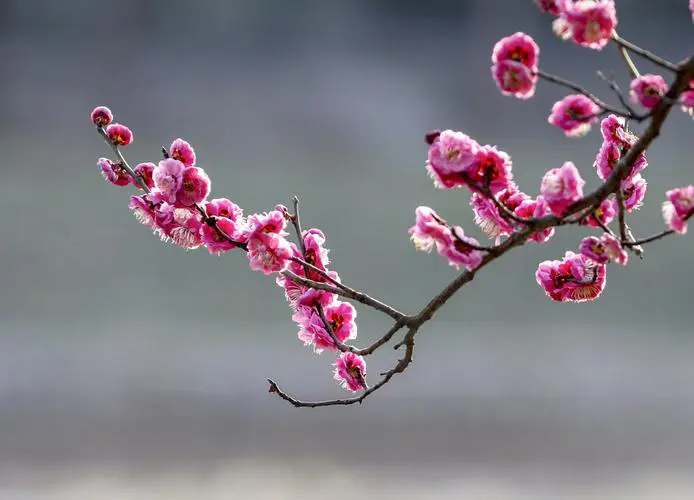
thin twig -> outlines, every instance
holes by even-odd
[[[607,83],[610,88],[616,95],[622,106],[631,116],[638,116],[634,109],[629,105],[621,90],[613,77],[607,78],[602,71],[598,71],[597,74],[601,79]]]
[[[657,65],[674,72],[678,72],[680,70],[680,66],[656,55],[651,52],[640,47],[622,38],[615,33],[612,35],[612,40],[621,47],[641,56]],[[634,73],[638,74],[638,70]]]

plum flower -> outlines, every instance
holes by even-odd
[[[187,167],[194,166],[196,158],[195,152],[191,145],[186,141],[180,138],[176,138],[171,144],[169,150],[170,157],[181,162]]]
[[[297,337],[307,345],[312,345],[315,352],[319,353],[326,349],[336,351],[337,347],[326,328],[320,315],[310,308],[300,307],[292,318],[301,326]],[[324,315],[338,342],[343,343],[350,339],[356,338],[357,332],[357,326],[354,320],[357,312],[351,304],[335,300],[332,305],[326,307]]]
[[[131,143],[133,139],[133,135],[131,130],[124,125],[116,123],[112,123],[106,127],[106,133],[109,139],[114,145],[119,146],[125,146]]]
[[[600,107],[586,96],[579,94],[569,95],[554,103],[550,114],[548,118],[549,123],[563,130],[568,137],[580,137],[586,134],[590,129],[592,124],[597,122],[597,116],[600,111]]]
[[[168,231],[168,235],[172,243],[188,250],[194,249],[202,245],[203,241],[200,233],[203,223],[201,214],[196,210],[189,208],[175,208],[173,211],[173,219],[174,225]]]
[[[614,236],[606,232],[601,238],[606,253],[610,260],[616,262],[621,265],[626,265],[628,261],[628,254],[623,248],[619,240]]]
[[[600,296],[605,287],[606,281],[606,266],[598,263],[581,254],[576,254],[568,250],[563,260],[545,261],[539,264],[536,274],[536,279],[538,283],[549,297],[556,301],[571,302],[581,302],[593,300]]]
[[[556,215],[561,216],[568,206],[577,201],[583,196],[583,187],[585,182],[572,162],[566,161],[562,167],[549,170],[545,175],[542,180],[540,191],[552,212]]]
[[[444,130],[431,140],[428,150],[427,168],[433,170],[437,175],[445,176],[462,172],[472,163],[479,148],[479,144],[464,133],[450,130]],[[440,187],[457,187],[449,182],[442,181]]]
[[[208,201],[205,205],[205,211],[208,216],[215,216],[228,218],[235,222],[243,222],[243,209],[227,198],[218,198]]]
[[[176,195],[183,181],[183,174],[185,167],[180,161],[170,158],[159,162],[158,166],[154,169],[152,174],[155,186],[153,193],[156,199],[170,203],[176,202]]]
[[[364,387],[364,378],[366,371],[365,362],[362,356],[349,352],[345,352],[340,354],[334,364],[334,373],[333,377],[336,381],[340,382],[342,387],[353,392],[357,392]]]
[[[150,190],[154,188],[153,171],[156,167],[155,163],[147,162],[143,162],[135,166],[133,170],[135,174],[139,176],[147,187]],[[139,185],[136,181],[132,183],[139,187]]]
[[[303,231],[302,235],[304,243],[305,253],[305,261],[312,265],[326,271],[327,266],[330,262],[328,255],[330,250],[324,247],[326,239],[324,233],[318,229],[312,227],[311,229]],[[314,280],[314,273],[309,272],[309,278]],[[315,277],[318,277],[317,273]]]
[[[278,210],[273,210],[269,212],[258,214],[253,214],[248,217],[249,230],[252,238],[259,234],[269,234],[274,233],[284,237],[288,234],[283,230],[286,227],[287,221],[283,213]]]
[[[664,79],[661,75],[649,74],[645,74],[633,79],[630,85],[630,95],[633,102],[639,104],[645,108],[650,109],[656,106],[660,101],[662,96],[667,92],[668,86]]]
[[[149,199],[149,195],[143,195],[141,196],[132,196],[129,207],[133,212],[133,214],[138,221],[142,224],[153,229],[155,228],[155,218],[154,203]]]
[[[498,41],[493,48],[491,74],[503,95],[512,95],[521,99],[528,99],[534,95],[537,76],[539,48],[530,35],[518,32]]]
[[[543,196],[539,195],[534,200],[529,197],[520,204],[513,212],[519,217],[527,219],[534,218],[538,218],[552,213]],[[534,233],[527,240],[539,243],[545,243],[553,236],[555,231],[554,227],[550,227]]]
[[[98,166],[104,179],[113,184],[119,186],[125,186],[131,183],[131,179],[128,173],[119,165],[106,158],[99,158],[96,165]]]
[[[209,252],[214,255],[219,255],[224,252],[231,250],[238,247],[238,243],[246,243],[248,239],[248,234],[244,219],[235,220],[225,217],[213,217],[214,222],[216,227],[207,224],[203,224],[200,229],[200,235]]]
[[[514,222],[502,216],[496,204],[486,196],[474,192],[469,202],[475,215],[475,223],[491,238],[496,238],[497,243],[501,236],[507,236],[514,230],[515,226]],[[530,197],[514,188],[513,188],[500,192],[497,196],[498,201],[506,207],[512,213],[524,201]]]
[[[559,8],[557,0],[534,0],[534,3],[544,12],[548,12],[555,16],[559,15]]]
[[[473,161],[465,170],[467,175],[468,185],[473,191],[481,188],[485,191],[489,191],[494,194],[508,188],[513,185],[512,163],[509,155],[493,146],[485,145],[478,150]]]
[[[626,179],[620,184],[622,191],[626,210],[630,212],[641,207],[644,199],[647,188],[647,182],[639,173],[634,176]]]
[[[412,235],[410,238],[417,250],[428,252],[436,245],[438,250],[447,246],[450,242],[452,238],[446,221],[439,216],[433,209],[425,206],[419,206],[416,210],[415,225],[410,228],[408,232]]]
[[[604,0],[598,1],[588,0],[568,1],[564,0],[560,3],[561,17],[565,19],[571,30],[571,38],[576,44],[590,48],[600,50],[607,44],[617,24],[616,8],[613,0]]]
[[[183,172],[181,184],[176,194],[176,200],[181,204],[185,206],[191,206],[202,202],[206,199],[210,192],[210,179],[202,168],[192,166],[184,168]]]
[[[451,227],[451,233],[453,237],[448,245],[439,249],[439,254],[447,259],[450,265],[454,267],[458,270],[461,265],[468,270],[473,270],[479,266],[482,260],[483,256],[482,252],[469,245],[479,246],[478,240],[465,236],[462,228],[458,226]]]
[[[667,201],[663,203],[662,211],[665,222],[669,228],[681,234],[685,234],[687,230],[687,221],[694,211],[694,185],[684,186],[666,192]]]
[[[681,93],[680,98],[681,109],[685,112],[694,117],[694,90],[686,90]],[[689,84],[689,88],[694,88],[694,80],[690,80]]]
[[[585,225],[596,228],[601,228],[601,225],[609,225],[617,214],[617,209],[616,202],[611,199],[606,199],[601,202],[599,207],[579,223]]]
[[[98,127],[103,127],[110,124],[113,120],[113,116],[111,111],[108,107],[104,106],[96,106],[91,113],[91,119],[94,124]]]
[[[604,264],[610,261],[614,261],[622,265],[626,265],[628,260],[628,255],[617,238],[610,233],[605,233],[599,238],[592,236],[584,238],[580,245],[580,253],[599,264]]]
[[[261,271],[266,275],[276,272],[284,271],[288,267],[290,259],[292,258],[292,249],[287,240],[281,234],[270,232],[256,232],[249,237],[248,242],[248,256],[251,269]]]

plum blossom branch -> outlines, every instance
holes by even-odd
[[[612,36],[612,40],[620,47],[636,54],[652,62],[657,65],[675,73],[680,70],[680,66],[656,55],[651,52],[640,47],[622,38],[615,32]],[[637,70],[635,74],[639,74]]]

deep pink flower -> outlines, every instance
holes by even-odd
[[[535,87],[538,77],[536,73],[538,68],[539,47],[530,36],[523,33],[518,32],[498,41],[494,47],[492,57],[492,75],[503,95],[512,95],[518,98],[527,99],[534,95]]]
[[[235,248],[238,246],[233,242],[244,243],[248,240],[248,234],[243,217],[236,221],[226,217],[214,217],[214,218],[216,225],[224,234],[220,234],[218,230],[208,224],[203,224],[200,229],[200,234],[202,241],[206,246],[211,254],[217,255]],[[228,236],[233,241],[229,241],[224,235]]]
[[[475,216],[474,221],[482,230],[486,234],[491,238],[496,238],[497,243],[501,236],[508,236],[514,229],[514,222],[502,216],[494,202],[487,197],[478,193],[474,193],[469,201]],[[514,208],[508,207],[512,213]],[[507,192],[505,190],[502,194]]]
[[[474,161],[465,169],[470,188],[474,190],[479,187],[485,188],[493,193],[497,193],[513,185],[512,163],[509,155],[493,146],[485,145],[479,149],[474,158]]]
[[[253,237],[257,234],[264,233],[268,234],[273,233],[283,236],[288,235],[283,229],[286,227],[287,221],[283,213],[277,210],[273,210],[268,213],[253,214],[248,217],[248,223],[251,237]]]
[[[357,392],[364,387],[364,379],[366,371],[365,364],[363,357],[350,352],[345,352],[340,354],[334,364],[334,373],[333,377],[336,381],[340,382],[342,387],[353,392]]]
[[[119,165],[106,158],[99,158],[96,165],[98,166],[104,179],[117,186],[125,186],[131,183],[131,179],[128,173]]]
[[[319,304],[324,307],[328,306],[334,302],[336,298],[336,295],[325,290],[316,289],[312,288],[308,288],[299,296],[296,302],[297,306],[310,307],[315,307]],[[291,281],[286,278],[285,280]]]
[[[534,218],[539,218],[551,213],[551,211],[543,196],[539,195],[534,200],[529,197],[525,200],[515,209],[514,213],[519,217],[527,219]],[[549,227],[533,234],[527,240],[539,243],[546,243],[555,233],[554,227]]]
[[[597,116],[601,108],[586,96],[579,94],[574,95],[569,95],[554,103],[551,113],[548,118],[549,123],[556,126],[564,131],[566,136],[573,137],[580,137],[586,134],[590,129],[592,124],[597,122]]]
[[[548,12],[555,16],[559,15],[559,8],[557,0],[534,0],[534,3],[544,12]]]
[[[630,132],[625,127],[625,123],[624,118],[611,114],[601,121],[600,129],[604,140],[615,143],[619,147],[621,152],[624,153],[637,141],[637,137]]]
[[[303,231],[303,236],[305,251],[305,261],[312,265],[324,270],[326,270],[330,260],[328,256],[329,250],[324,247],[326,239],[323,232],[316,228]],[[314,273],[309,272],[309,276],[312,280],[314,277]],[[316,277],[320,277],[316,273]]]
[[[118,146],[125,146],[131,143],[133,139],[133,135],[131,130],[124,125],[116,123],[112,123],[106,127],[106,132],[109,139],[112,143]]]
[[[439,254],[447,259],[450,265],[454,267],[458,270],[462,264],[468,270],[472,270],[478,267],[481,262],[483,255],[481,251],[473,249],[469,244],[479,246],[479,242],[473,238],[465,236],[462,228],[458,226],[451,227],[451,233],[453,237],[447,246],[439,248]]]
[[[154,187],[153,175],[153,171],[156,167],[155,163],[147,162],[143,162],[145,163],[140,163],[134,167],[133,171],[140,177],[148,188],[151,189]],[[133,184],[140,187],[138,182],[132,181]]]
[[[421,251],[430,252],[435,244],[438,250],[449,245],[452,239],[447,223],[431,208],[424,206],[418,206],[415,212],[416,216],[415,225],[409,229],[410,237],[416,249]]]
[[[624,202],[626,210],[630,212],[641,207],[644,199],[647,188],[647,182],[639,173],[634,176],[626,179],[621,183],[621,187],[623,194]]]
[[[201,233],[202,226],[204,225],[201,214],[196,209],[187,208],[174,208],[173,213],[173,227],[167,228],[167,234],[173,244],[180,246],[188,250],[196,248],[203,244]]]
[[[628,254],[623,248],[619,240],[614,236],[608,233],[604,233],[601,239],[606,254],[610,260],[616,262],[621,265],[626,265],[628,261]]]
[[[248,255],[251,269],[261,271],[266,275],[276,272],[284,271],[287,267],[292,256],[292,249],[287,240],[280,234],[273,232],[255,232],[248,238]]]
[[[617,214],[617,206],[616,201],[609,199],[605,199],[595,211],[580,222],[581,225],[585,225],[596,228],[600,228],[602,226],[598,223],[598,219],[603,225],[609,225]]]
[[[549,170],[545,175],[542,180],[540,191],[552,212],[556,215],[561,216],[566,208],[578,200],[583,196],[583,187],[585,182],[572,162],[566,161],[562,167]]]
[[[595,262],[582,254],[575,254],[571,251],[567,251],[563,260],[547,261],[540,263],[536,272],[536,280],[550,298],[557,301],[578,302],[593,300],[600,296],[605,287],[606,281],[606,266]]]
[[[96,106],[91,113],[91,119],[94,124],[98,127],[103,127],[110,124],[113,120],[113,116],[109,108],[104,106]]]
[[[631,92],[630,93],[632,101],[641,105],[645,108],[650,109],[656,106],[660,101],[662,96],[667,92],[668,86],[663,77],[659,75],[651,74],[645,74],[633,79],[630,85]]]
[[[176,194],[180,187],[183,181],[183,174],[185,167],[180,161],[170,158],[159,162],[158,166],[154,169],[152,174],[155,186],[155,190],[153,191],[153,195],[156,199],[170,203],[176,202]]]
[[[154,203],[149,199],[149,195],[146,194],[141,196],[132,196],[129,206],[137,220],[142,224],[153,229],[155,228],[155,218]]]
[[[293,317],[300,327],[298,334],[299,339],[303,341],[305,345],[313,345],[315,352],[320,353],[324,349],[335,351],[337,349],[319,314],[310,308],[299,307]],[[325,317],[332,329],[336,339],[342,344],[349,339],[356,338],[357,328],[354,318],[356,317],[356,311],[351,304],[340,301],[336,301],[325,309]]]
[[[685,112],[694,117],[694,90],[686,90],[681,93],[680,98],[681,109]],[[689,81],[689,88],[694,88],[694,79]]]
[[[598,177],[603,180],[607,179],[623,155],[631,148],[622,142],[616,142],[605,140],[602,144],[596,156],[594,163]],[[626,176],[627,179],[637,174],[642,170],[647,167],[648,163],[645,153],[641,153],[634,162],[630,171]]]
[[[571,37],[574,42],[583,46],[599,50],[607,44],[617,24],[616,8],[613,0],[602,0],[598,1],[584,0],[572,1],[562,1],[560,5],[561,15],[571,27]]]
[[[176,138],[172,143],[169,149],[170,157],[183,163],[187,167],[195,165],[196,156],[193,148],[188,142],[180,138]]]
[[[205,211],[208,216],[215,216],[228,218],[235,222],[240,222],[244,221],[243,216],[243,209],[227,198],[219,198],[208,201],[205,205]]]
[[[687,219],[691,216],[694,211],[694,185],[690,185],[683,187],[677,188],[666,192],[667,201],[663,203],[662,210],[664,219],[669,228],[681,234],[685,234],[687,230]]]
[[[204,201],[210,193],[210,179],[202,168],[193,166],[184,168],[182,182],[180,187],[176,194],[176,198],[179,203],[185,206],[191,206]]]
[[[601,264],[607,263],[609,260],[606,250],[602,241],[600,238],[594,236],[590,236],[583,239],[579,247],[580,253],[596,262],[596,263]]]
[[[428,151],[428,163],[437,171],[444,175],[463,171],[472,163],[479,148],[479,144],[464,133],[450,130],[443,130],[438,136],[430,145]]]

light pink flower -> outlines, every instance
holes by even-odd
[[[208,216],[224,217],[230,219],[235,222],[240,223],[245,222],[243,215],[243,209],[227,198],[219,198],[208,201],[205,205],[205,211]]]
[[[656,106],[660,101],[662,96],[667,92],[668,86],[663,77],[659,75],[651,74],[645,74],[633,79],[630,85],[630,93],[632,101],[641,105],[645,108],[650,109]]]
[[[555,16],[559,15],[559,8],[557,0],[534,0],[534,3],[544,12],[548,12]]]
[[[552,30],[554,34],[562,40],[566,41],[571,38],[571,25],[562,17],[558,17],[553,20],[552,26]]]
[[[545,261],[539,264],[536,274],[536,279],[538,283],[549,297],[556,301],[579,302],[593,300],[600,296],[606,285],[606,266],[595,262],[582,254],[575,254],[571,251],[567,251],[563,260]]]
[[[154,187],[153,175],[153,171],[156,167],[155,163],[147,162],[143,162],[145,163],[140,163],[134,167],[133,171],[141,178],[146,186],[150,189]],[[140,187],[138,182],[132,181],[133,184]]]
[[[626,265],[628,261],[628,255],[617,238],[608,233],[604,233],[601,239],[606,254],[610,260],[616,262],[621,265]]]
[[[128,173],[119,165],[106,158],[99,158],[96,165],[98,166],[104,179],[113,184],[119,186],[125,186],[131,183],[131,179]]]
[[[176,194],[176,200],[181,204],[185,206],[192,206],[205,200],[210,192],[210,179],[202,168],[193,166],[184,168],[182,181],[181,185]]]
[[[174,226],[168,229],[168,235],[172,243],[188,250],[195,249],[204,243],[200,234],[203,225],[202,216],[198,211],[191,208],[174,208],[173,213],[173,218]]]
[[[683,187],[674,189],[666,192],[667,201],[663,203],[662,210],[663,217],[669,228],[681,234],[687,233],[687,221],[694,211],[694,185],[690,185]]]
[[[624,202],[626,210],[630,212],[641,207],[644,199],[647,188],[647,182],[639,173],[634,176],[626,179],[621,183],[621,187],[623,194]]]
[[[112,143],[118,146],[125,146],[131,143],[133,139],[133,135],[131,130],[124,125],[116,123],[112,123],[106,127],[106,132],[109,139]]]
[[[292,256],[292,248],[283,236],[274,232],[261,232],[254,232],[248,239],[248,255],[251,269],[261,271],[266,275],[276,272],[284,271],[287,267]]]
[[[342,387],[353,392],[357,392],[364,387],[364,379],[366,371],[365,364],[363,357],[350,352],[345,352],[340,354],[334,364],[334,373],[333,377],[336,381],[340,382]]]
[[[444,175],[463,171],[474,161],[476,153],[479,149],[479,144],[465,134],[461,132],[449,130],[445,130],[434,138],[428,149],[428,164],[438,172]]]
[[[474,160],[465,170],[469,184],[468,185],[473,191],[480,187],[485,188],[493,193],[497,193],[513,185],[512,163],[509,155],[493,146],[485,145],[479,149],[475,155]]]
[[[608,262],[609,258],[606,252],[605,246],[600,238],[594,236],[590,236],[583,239],[579,247],[580,253],[599,264],[603,264]]]
[[[556,126],[564,131],[566,136],[573,137],[580,137],[586,134],[590,129],[592,124],[597,122],[598,118],[597,116],[600,111],[600,107],[587,97],[580,94],[569,95],[554,103],[551,113],[548,118],[549,123]]]
[[[512,220],[508,220],[500,214],[499,210],[494,202],[485,196],[478,193],[474,193],[469,201],[475,216],[474,221],[482,230],[486,234],[491,238],[496,238],[497,243],[501,236],[507,236],[514,230],[515,224]],[[516,190],[511,192],[516,195],[512,199],[513,203],[508,202],[510,196],[504,196],[504,202],[500,195],[505,195],[510,192],[507,190],[500,192],[497,199],[509,209],[512,213],[519,204],[528,196]]]
[[[96,106],[91,113],[91,119],[94,124],[98,127],[103,127],[110,124],[113,120],[113,116],[109,108],[104,106]]]
[[[172,143],[169,149],[170,157],[183,163],[187,167],[195,165],[196,156],[193,148],[188,142],[180,138],[176,138]]]
[[[533,96],[538,77],[536,73],[538,68],[539,48],[531,37],[519,31],[498,41],[494,47],[492,57],[492,76],[503,95],[512,95],[521,99],[527,99]]]
[[[479,242],[473,238],[465,236],[462,228],[458,226],[451,227],[451,233],[453,237],[447,246],[439,248],[439,254],[447,259],[449,264],[458,270],[461,265],[468,270],[472,270],[478,267],[482,260],[483,256],[481,251],[473,249],[469,244],[479,246]]]
[[[561,216],[566,209],[573,203],[579,200],[583,195],[583,187],[585,182],[572,162],[566,161],[562,167],[549,170],[545,175],[542,180],[540,191],[552,212],[556,215]]]
[[[529,197],[525,200],[515,209],[514,213],[519,217],[527,219],[534,218],[539,218],[552,213],[543,196],[539,195],[534,200]],[[555,233],[554,227],[549,227],[533,234],[527,240],[538,243],[546,243]]]
[[[431,208],[424,206],[418,206],[415,212],[416,216],[415,225],[409,229],[410,237],[416,249],[421,251],[430,252],[435,244],[438,250],[449,245],[452,239],[447,223]]]
[[[137,220],[142,224],[153,229],[155,228],[155,220],[154,203],[149,199],[149,195],[145,195],[139,196],[132,196],[129,206]]]
[[[609,225],[617,214],[617,206],[616,201],[609,199],[605,199],[595,211],[580,222],[581,225],[585,225],[596,228],[600,228],[602,226],[598,223],[598,219],[603,225]]]
[[[184,165],[179,161],[171,158],[160,161],[157,167],[154,169],[152,174],[155,186],[153,194],[156,199],[170,203],[176,202],[176,194],[180,187],[183,181],[183,177]]]
[[[584,0],[572,1],[562,1],[560,5],[561,15],[571,27],[571,38],[577,44],[594,49],[601,50],[608,42],[617,24],[616,8],[613,0],[602,0],[598,1]]]
[[[248,217],[249,230],[251,234],[251,237],[262,233],[267,234],[274,233],[284,237],[288,234],[283,230],[286,227],[287,221],[283,213],[278,210],[273,210],[266,213],[253,214]]]

